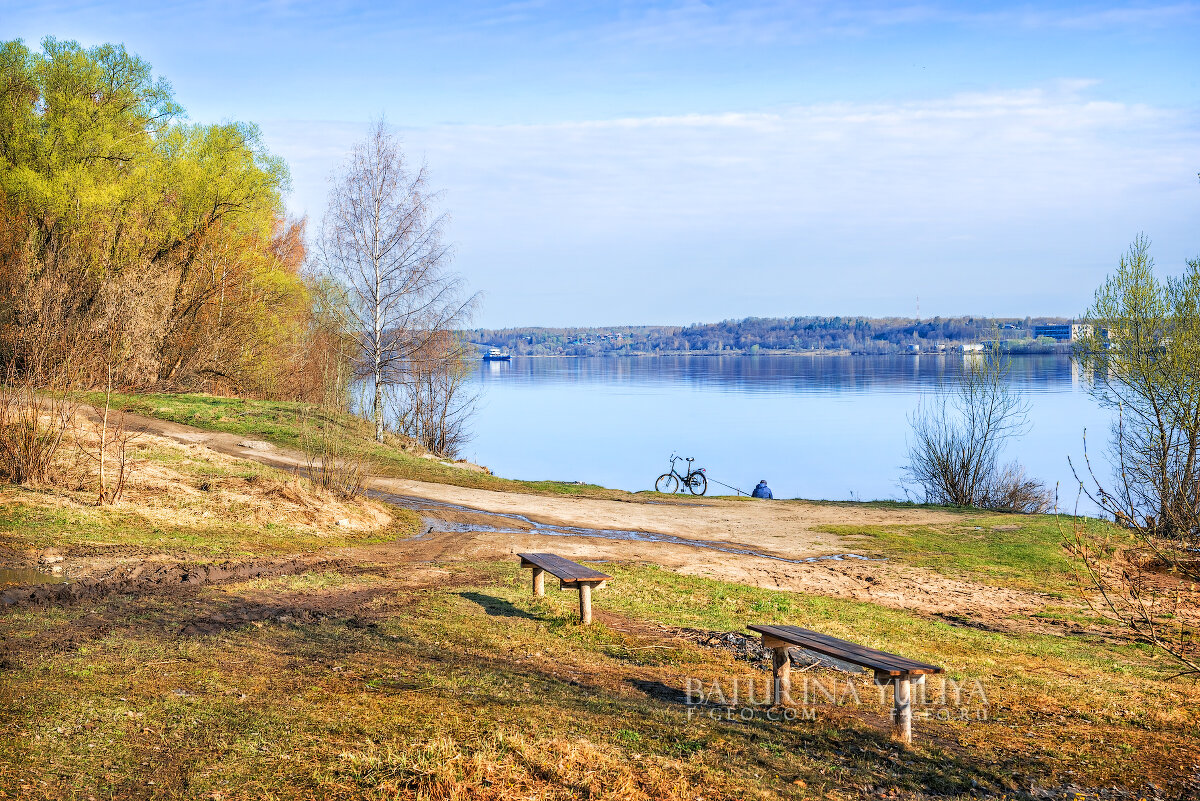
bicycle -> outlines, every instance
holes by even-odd
[[[682,458],[672,453],[670,471],[659,476],[654,485],[657,492],[672,494],[681,491],[681,487],[685,487],[694,495],[704,495],[707,489],[707,480],[704,468],[693,469],[691,465],[695,458],[687,457],[688,468],[686,474],[679,473],[675,467],[675,463]]]

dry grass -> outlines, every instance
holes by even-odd
[[[318,572],[201,586],[174,585],[62,607],[0,611],[0,799],[469,799],[969,798],[1108,787],[1137,792],[1152,782],[1178,798],[1200,793],[1200,685],[1170,681],[1171,664],[1145,647],[1090,634],[1003,633],[859,602],[757,588],[633,565],[606,564],[615,581],[596,595],[597,626],[578,627],[571,592],[530,599],[527,576],[512,560],[496,563],[398,564],[394,561],[325,567]],[[53,544],[72,554],[112,553],[120,558],[192,558],[196,555],[293,553],[396,536],[412,516],[359,501],[346,502],[288,474],[150,436],[138,441],[139,468],[121,506],[97,508],[84,473],[81,489],[0,489],[0,545],[24,555]],[[866,676],[852,679],[861,703],[814,703],[815,718],[781,722],[713,705],[689,712],[683,692],[687,682],[766,681],[765,668],[675,636],[675,627],[730,631],[762,620],[797,624],[946,666],[954,681],[982,682],[988,702],[970,696],[942,721],[935,706],[917,711],[915,747],[904,749],[887,739],[887,706]],[[1029,518],[1030,530],[1014,531],[1010,519],[982,516],[943,528],[845,529],[885,552],[939,560],[943,569],[1001,585],[1062,582],[1063,556],[1045,518]],[[846,676],[816,669],[803,674],[845,688]]]
[[[334,786],[348,782],[363,792],[363,798],[391,799],[409,793],[420,799],[555,799],[586,798],[634,800],[653,799],[693,799],[699,794],[737,795],[737,788],[728,781],[711,781],[698,770],[690,770],[680,761],[657,757],[632,760],[624,749],[582,738],[530,738],[516,729],[490,731],[465,744],[446,736],[415,743],[389,745],[370,743],[364,748],[339,754],[337,762],[320,778]]]
[[[60,473],[66,481],[46,488],[0,486],[0,545],[21,553],[53,547],[85,551],[96,546],[123,546],[152,549],[179,556],[247,555],[293,553],[411,534],[419,523],[417,515],[363,499],[349,500],[298,475],[223,455],[199,445],[183,445],[166,438],[143,433],[130,446],[133,466],[120,503],[96,507],[97,467],[92,460],[68,457],[99,442],[95,425],[79,418],[63,451]]]
[[[385,565],[109,599],[89,607],[7,613],[3,658],[6,692],[0,696],[0,798],[389,799],[516,798],[558,799],[971,797],[1068,786],[1140,788],[1149,781],[1181,793],[1194,770],[1200,687],[1167,682],[1163,668],[1144,650],[1085,638],[1001,635],[938,623],[870,605],[762,590],[643,568],[612,566],[618,580],[597,595],[598,624],[585,630],[574,623],[570,592],[529,599],[526,573],[507,564]],[[682,693],[686,681],[765,680],[763,668],[673,637],[654,608],[689,615],[695,625],[724,618],[759,619],[769,604],[772,619],[814,626],[914,655],[937,654],[959,680],[981,679],[989,695],[986,719],[917,718],[915,747],[902,750],[887,739],[886,709],[867,678],[854,679],[862,704],[815,704],[816,720],[742,720],[711,706],[690,717]],[[830,686],[843,686],[845,676],[814,670]],[[180,634],[195,623],[207,623],[209,635]]]

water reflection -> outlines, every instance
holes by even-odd
[[[0,567],[0,588],[16,586],[24,586],[53,583],[63,583],[68,579],[61,573],[55,574],[45,573],[38,570],[25,568],[6,568]]]
[[[464,454],[508,477],[586,481],[629,490],[649,490],[672,452],[695,457],[714,479],[746,490],[765,477],[779,497],[833,498],[906,498],[902,474],[910,416],[922,397],[959,371],[962,354],[914,356],[683,356],[620,358],[516,358],[510,362],[481,364],[476,376],[482,390],[480,409],[472,424],[476,436]],[[1082,454],[1083,430],[1087,427],[1094,464],[1109,427],[1108,417],[1086,394],[1086,381],[1067,356],[1014,356],[1010,380],[1030,400],[1029,431],[1010,446],[1006,459],[1016,458],[1035,476],[1051,485],[1061,484],[1064,501],[1073,506],[1076,493],[1066,457]]]
[[[652,357],[542,358],[517,358],[510,362],[481,362],[479,377],[485,384],[496,379],[508,383],[538,383],[561,381],[607,384],[632,383],[690,384],[732,392],[910,392],[917,388],[931,388],[956,375],[965,360],[980,356],[954,354],[914,356],[711,356],[687,355]],[[1013,357],[1010,381],[1028,392],[1068,392],[1082,380],[1072,360],[1061,355]]]

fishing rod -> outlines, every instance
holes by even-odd
[[[735,490],[740,495],[748,495],[750,494],[735,487],[716,480],[708,476],[708,480],[712,482],[720,485],[727,488]]]

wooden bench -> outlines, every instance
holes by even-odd
[[[612,577],[554,554],[544,553],[523,553],[518,555],[521,560],[521,566],[532,568],[532,583],[534,597],[544,597],[544,573],[549,572],[560,580],[560,589],[578,589],[581,624],[587,625],[592,622],[591,603],[591,589],[603,587]]]
[[[795,646],[862,667],[873,670],[877,685],[893,685],[893,736],[907,744],[911,744],[911,682],[923,683],[925,675],[944,673],[943,668],[863,646],[796,626],[750,625],[749,629],[761,634],[763,646],[773,651],[774,703],[781,704],[790,699],[790,660],[788,648]]]

